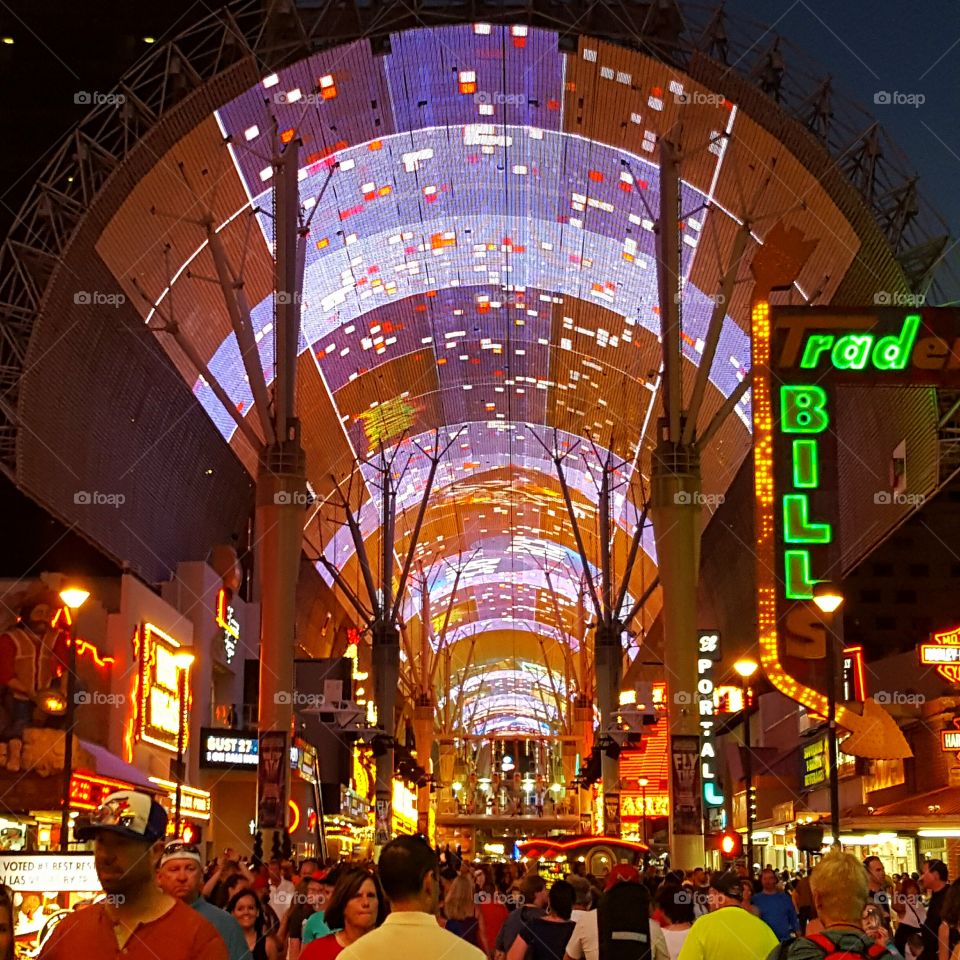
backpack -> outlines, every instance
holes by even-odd
[[[598,910],[599,960],[650,960],[652,954],[649,913],[649,891],[640,883],[618,882],[599,899]]]
[[[803,938],[817,945],[823,952],[823,960],[861,960],[866,957],[872,960],[887,955],[888,951],[884,946],[878,943],[873,943],[863,952],[855,952],[837,949],[833,942],[823,934],[810,934]],[[797,942],[793,940],[788,940],[781,943],[777,956],[777,960],[784,960],[788,955],[792,943]]]

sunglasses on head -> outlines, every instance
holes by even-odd
[[[192,844],[181,841],[173,841],[165,846],[164,851],[164,855],[168,855],[178,853],[186,853],[200,855],[198,847]]]

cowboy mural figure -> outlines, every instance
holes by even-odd
[[[21,599],[16,621],[0,635],[0,767],[16,773],[20,770],[24,731],[29,727],[44,726],[48,716],[37,708],[40,692],[61,686],[67,660],[68,637],[66,631],[50,625],[59,608],[54,596],[44,591],[29,593]]]

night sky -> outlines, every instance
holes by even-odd
[[[911,167],[920,173],[922,190],[947,221],[952,235],[960,234],[960,194],[954,185],[960,166],[960,140],[956,120],[960,98],[960,5],[954,0],[925,0],[917,5],[885,0],[763,0],[728,0],[729,15],[744,23],[759,22],[778,32],[834,76],[836,88],[872,111],[907,153]],[[216,4],[184,0],[147,4],[100,0],[83,2],[0,0],[0,36],[12,36],[14,45],[0,44],[0,103],[4,134],[0,158],[0,231],[4,234],[31,181],[38,175],[40,160],[84,114],[84,107],[73,102],[77,91],[107,91],[147,48],[142,37],[170,38],[214,9]],[[924,95],[922,105],[873,103],[878,91]],[[757,54],[767,47],[771,39],[757,32]]]

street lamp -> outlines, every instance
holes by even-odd
[[[72,775],[73,749],[73,732],[75,712],[76,664],[76,649],[77,645],[76,616],[79,609],[89,597],[89,592],[77,587],[67,587],[60,592],[60,600],[70,611],[70,636],[66,669],[66,692],[65,733],[60,842],[60,853],[67,853],[70,824],[70,790]]]
[[[642,832],[642,842],[647,845],[646,810],[646,789],[649,782],[647,778],[643,777],[638,779],[638,784],[641,789],[642,805],[641,810]]]
[[[178,696],[179,716],[177,750],[177,767],[174,828],[175,836],[180,837],[181,803],[181,796],[182,782],[184,778],[183,763],[184,719],[185,715],[186,681],[187,672],[195,660],[194,653],[181,650],[173,656],[178,670]]]
[[[748,699],[749,682],[759,668],[758,662],[746,656],[736,661],[733,668],[741,678],[743,694],[744,756],[744,775],[746,798],[746,841],[749,877],[753,877],[753,836],[754,820],[752,759],[750,729],[750,715]]]
[[[835,584],[830,581],[820,581],[814,585],[813,601],[821,612],[825,630],[826,657],[828,694],[828,750],[830,773],[829,784],[832,833],[834,843],[839,850],[840,819],[838,757],[836,722],[836,673],[834,633],[834,615],[844,601],[843,595]]]

